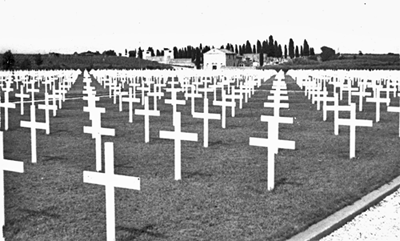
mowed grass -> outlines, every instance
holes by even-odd
[[[182,181],[174,181],[174,141],[159,138],[159,130],[172,130],[172,106],[158,101],[161,117],[150,117],[150,143],[144,144],[143,116],[134,116],[134,123],[128,123],[128,105],[124,102],[124,111],[120,112],[111,98],[103,97],[97,105],[106,108],[107,112],[102,115],[102,126],[115,129],[116,137],[103,137],[103,142],[113,142],[115,151],[115,174],[141,177],[141,191],[116,188],[115,199],[116,207],[116,240],[284,240],[351,203],[399,175],[400,140],[398,136],[398,113],[388,113],[382,104],[381,121],[371,128],[363,127],[357,128],[356,158],[349,160],[349,127],[341,127],[338,137],[333,134],[333,113],[329,113],[327,122],[322,121],[322,111],[318,111],[297,87],[292,78],[287,77],[290,109],[281,110],[281,116],[295,117],[293,125],[280,124],[280,139],[296,141],[296,150],[280,150],[276,158],[276,186],[273,192],[267,191],[267,148],[249,146],[249,137],[267,137],[267,124],[260,121],[260,115],[272,115],[272,109],[262,107],[271,88],[272,78],[264,83],[241,109],[236,108],[236,117],[232,118],[230,110],[227,111],[227,128],[222,130],[220,120],[210,120],[210,143],[208,148],[203,147],[203,119],[193,119],[190,114],[190,99],[185,106],[178,106],[178,111],[182,112],[182,131],[198,133],[198,142],[182,142]],[[29,105],[25,106],[25,116],[19,116],[19,106],[10,112],[10,129],[4,133],[5,158],[24,162],[24,174],[5,172],[5,240],[106,240],[105,191],[104,186],[83,183],[83,171],[95,171],[95,143],[89,134],[83,134],[83,126],[90,126],[89,114],[82,111],[87,102],[79,98],[64,102],[56,117],[51,117],[51,135],[46,135],[44,131],[38,131],[38,164],[31,164],[30,129],[20,127],[20,120],[29,120]],[[364,103],[364,112],[357,112],[357,118],[375,120],[375,104]],[[74,97],[80,95],[82,88],[82,77],[78,78],[70,93]],[[199,98],[196,102],[196,111],[203,111],[203,101]],[[38,110],[37,120],[44,122],[44,110]],[[96,89],[101,95],[109,93],[96,83]],[[220,107],[214,107],[210,105],[210,112],[221,113]],[[398,105],[398,98],[392,98],[392,105]],[[346,94],[341,104],[348,103]],[[138,104],[134,104],[134,108],[143,108]],[[349,116],[344,112],[341,117]]]

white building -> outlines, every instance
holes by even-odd
[[[237,57],[236,53],[233,52],[225,49],[216,49],[214,48],[203,54],[203,69],[211,70],[216,69],[220,69],[221,67],[232,66],[237,66],[238,64],[239,59]]]

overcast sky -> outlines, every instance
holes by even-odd
[[[15,53],[42,53],[55,52],[66,53],[81,52],[89,50],[102,52],[111,48],[118,53],[123,53],[125,49],[132,50],[139,47],[146,48],[150,46],[157,49],[177,47],[207,45],[218,47],[227,43],[242,44],[248,39],[252,44],[267,39],[271,35],[283,46],[288,43],[291,37],[296,45],[302,45],[305,38],[318,54],[321,46],[328,46],[342,53],[356,53],[360,50],[364,53],[386,53],[391,52],[400,53],[400,0],[328,0],[242,0],[238,1],[204,0],[199,1],[185,0],[125,0],[0,0],[0,53],[10,49]]]

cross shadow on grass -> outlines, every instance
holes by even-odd
[[[185,172],[181,173],[184,175],[181,175],[185,178],[201,177],[211,177],[212,175],[212,174],[200,172],[199,171],[196,171],[192,172]]]
[[[164,234],[157,232],[152,231],[152,229],[156,226],[152,224],[148,224],[150,225],[147,225],[142,228],[138,228],[132,227],[128,228],[128,227],[117,226],[116,229],[118,231],[123,231],[129,233],[129,236],[128,236],[121,240],[125,241],[129,241],[134,240],[138,238],[143,235],[152,236],[150,237],[158,238],[162,238],[164,239],[168,237]]]

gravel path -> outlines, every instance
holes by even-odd
[[[366,211],[357,216],[351,221],[347,223],[342,227],[321,240],[322,241],[358,240],[391,241],[400,240],[400,189],[388,196],[378,204],[370,208]]]

